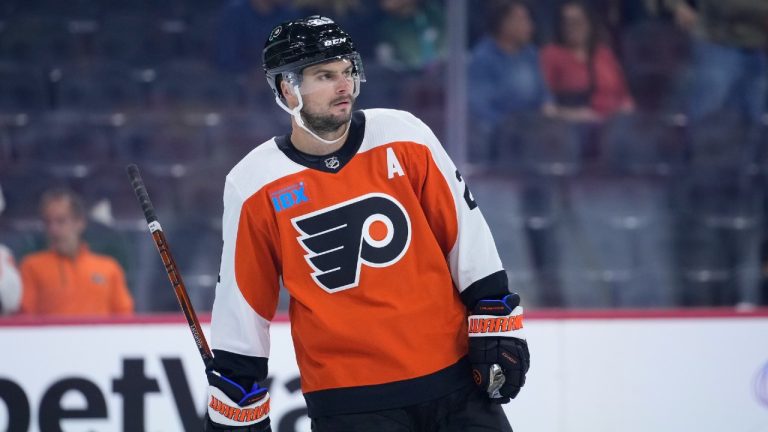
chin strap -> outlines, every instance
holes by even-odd
[[[294,84],[293,90],[298,99],[298,105],[292,110],[288,107],[285,104],[277,95],[275,99],[278,105],[295,119],[298,125],[316,139],[321,142],[327,145],[332,145],[343,139],[345,139],[349,131],[349,127],[351,120],[347,123],[345,132],[338,138],[334,140],[326,140],[320,137],[306,126],[300,112],[303,107],[303,99],[299,91],[299,86]]]

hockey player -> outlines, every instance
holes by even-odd
[[[364,76],[363,65],[350,37],[329,18],[314,16],[281,24],[272,30],[263,50],[264,69],[279,106],[292,116],[292,133],[271,139],[250,152],[227,174],[224,191],[223,246],[220,278],[213,307],[211,329],[214,363],[209,371],[208,430],[269,431],[269,394],[259,383],[267,377],[270,320],[275,316],[281,279],[290,296],[291,327],[302,386],[313,431],[512,431],[500,405],[515,397],[524,383],[529,360],[518,296],[508,291],[507,280],[487,224],[463,179],[431,130],[411,113],[386,109],[352,110]]]

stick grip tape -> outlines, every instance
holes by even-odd
[[[149,197],[145,186],[140,174],[138,167],[134,164],[129,164],[126,169],[136,196],[144,213],[147,223],[150,224],[157,221],[154,209]]]

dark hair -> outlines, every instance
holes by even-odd
[[[555,16],[555,42],[559,45],[565,45],[565,37],[562,30],[564,21],[563,17],[565,8],[569,6],[576,6],[582,9],[588,22],[589,30],[588,44],[587,49],[590,54],[594,53],[597,46],[602,40],[597,19],[594,13],[587,3],[581,0],[566,0],[559,4],[557,13]]]
[[[487,23],[489,33],[493,36],[498,36],[498,34],[501,29],[503,22],[512,10],[518,7],[524,8],[532,18],[532,11],[526,0],[496,0],[494,1],[490,1],[487,8]]]
[[[84,202],[80,196],[69,188],[59,186],[46,190],[42,195],[40,199],[40,210],[44,209],[46,205],[55,200],[64,199],[68,199],[72,213],[75,217],[84,219],[86,215]]]

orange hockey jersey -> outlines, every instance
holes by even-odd
[[[273,138],[250,152],[227,176],[224,190],[223,248],[220,277],[213,309],[211,335],[214,352],[261,359],[269,356],[269,324],[277,309],[280,277],[290,296],[290,321],[303,390],[311,416],[367,411],[408,405],[440,397],[470,383],[470,371],[465,359],[467,349],[466,308],[479,298],[507,293],[507,280],[488,227],[466,184],[431,130],[413,115],[401,111],[379,109],[354,112],[347,143],[333,155],[311,156],[294,149],[288,136]]]

